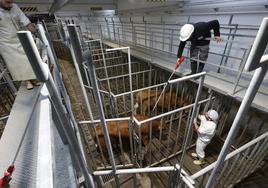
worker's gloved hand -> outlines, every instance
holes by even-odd
[[[182,56],[181,57],[177,59],[176,65],[175,69],[177,69],[184,60],[185,58],[186,57]]]

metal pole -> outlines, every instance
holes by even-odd
[[[107,148],[109,157],[113,172],[115,173],[116,171],[116,166],[114,156],[112,151],[112,147],[107,126],[107,122],[106,122],[103,108],[100,93],[98,87],[96,74],[95,71],[95,66],[92,61],[91,59],[91,55],[89,52],[87,55],[87,63],[90,79],[92,82],[93,91],[94,97],[96,101],[97,108],[100,118],[103,130],[105,141]],[[118,186],[120,184],[117,181],[118,178],[116,176],[116,181]]]
[[[71,45],[72,45],[74,54],[77,61],[77,63],[79,67],[80,73],[84,72],[83,71],[83,60],[81,48],[78,36],[76,30],[75,25],[73,24],[69,24],[67,27],[69,34]],[[86,78],[84,74],[81,74],[83,81],[86,82]]]
[[[73,37],[71,41],[71,45],[70,49],[72,57],[73,57],[73,61],[77,74],[80,84],[83,94],[85,102],[86,102],[87,109],[89,113],[90,119],[92,120],[94,119],[92,113],[92,112],[87,95],[87,93],[85,89],[82,76],[79,68],[79,64],[78,61],[80,61],[76,59],[77,57],[74,50],[75,46],[79,46],[79,49],[81,48],[80,47],[79,42],[77,37],[78,37],[75,30],[75,26],[73,25],[68,25],[68,27],[69,35],[73,35]],[[78,54],[81,54],[81,59],[82,57],[82,55],[81,50],[78,50],[77,48],[76,50]],[[80,51],[80,53],[78,52],[79,51]],[[83,63],[82,66],[83,68]]]
[[[244,98],[241,104],[234,121],[229,132],[227,137],[224,143],[224,145],[219,156],[217,160],[217,162],[205,188],[209,188],[213,187],[213,185],[216,179],[219,174],[219,171],[223,165],[224,161],[225,158],[232,143],[233,143],[239,129],[240,123],[244,116],[245,117],[246,113],[250,106],[263,80],[268,69],[268,66],[263,66],[265,67],[260,67],[256,70],[248,88]]]
[[[205,75],[202,75],[199,81],[199,85],[195,100],[195,102],[193,108],[192,113],[188,126],[187,134],[183,147],[183,151],[180,162],[180,167],[178,172],[181,173],[181,171],[183,167],[184,158],[186,153],[187,146],[191,131],[192,131],[192,126],[195,116],[196,116],[197,108],[202,91],[203,83],[204,83],[204,79]]]
[[[47,86],[48,90],[62,121],[63,121],[65,126],[61,127],[63,130],[73,155],[79,166],[84,175],[87,186],[93,188],[95,187],[92,175],[89,172],[87,168],[86,162],[83,157],[82,153],[75,135],[73,131],[71,123],[68,118],[63,107],[61,102],[61,98],[57,90],[52,77],[49,71],[47,66],[42,61],[37,48],[30,32],[28,31],[21,31],[17,33],[26,54],[32,67],[35,74],[40,82],[45,82]]]
[[[41,37],[43,43],[45,44],[48,55],[50,61],[54,67],[53,69],[54,75],[55,75],[57,80],[59,81],[60,79],[58,75],[59,72],[55,57],[52,51],[52,48],[51,48],[48,40],[47,39],[44,28],[42,24],[37,24],[38,30]]]

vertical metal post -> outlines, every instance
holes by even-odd
[[[80,73],[84,72],[83,71],[83,66],[82,61],[83,63],[82,53],[79,40],[76,30],[76,26],[73,24],[69,24],[67,27],[69,34],[71,44],[73,48],[73,50],[77,63],[79,67]],[[86,78],[84,74],[81,74],[83,81],[83,83],[86,82]]]
[[[87,93],[85,89],[81,73],[79,67],[77,57],[75,54],[74,50],[75,46],[79,46],[79,49],[76,49],[77,53],[77,54],[81,54],[81,58],[80,60],[82,61],[82,54],[77,36],[74,25],[68,25],[68,29],[69,35],[71,35],[74,37],[71,40],[71,44],[70,49],[73,59],[73,61],[76,71],[80,84],[83,94],[84,98],[91,120],[95,119],[93,117],[92,112],[87,95]],[[82,62],[81,61],[82,68],[83,66]]]
[[[116,33],[115,29],[116,31],[114,21],[113,17],[110,19],[112,20],[113,30],[113,40],[117,41],[116,40],[116,34],[115,31]]]
[[[99,43],[100,41],[100,46],[102,54],[103,64],[104,62],[104,68],[107,80],[108,88],[109,92],[111,92],[110,81],[108,78],[108,75],[106,61],[105,56],[103,48],[102,42],[100,39]]]
[[[71,123],[66,114],[61,102],[61,98],[56,88],[55,84],[51,75],[46,65],[42,61],[34,41],[30,32],[28,31],[21,31],[17,33],[26,54],[37,77],[40,82],[45,82],[51,97],[56,108],[58,113],[59,117],[61,117],[61,121],[64,122],[64,126],[59,125],[64,132],[64,136],[65,135],[75,160],[79,166],[84,175],[87,187],[95,187],[92,175],[89,172],[87,168],[86,162],[82,156],[82,152],[75,135],[73,131]]]
[[[105,16],[105,20],[107,28],[108,36],[111,41],[111,34],[108,22],[107,18]]]
[[[225,57],[226,56],[222,56],[219,66],[217,72],[220,73],[220,69],[222,64]],[[224,48],[223,54],[225,55],[226,50],[228,45],[228,42],[229,41],[227,41]],[[228,25],[231,25],[233,17],[233,15],[230,16],[232,17],[230,17]],[[229,33],[230,35],[232,31],[232,27],[229,31]],[[229,40],[230,36],[229,34],[228,36],[228,40]]]
[[[116,171],[116,166],[114,156],[112,151],[112,147],[110,139],[109,132],[107,126],[107,122],[105,121],[105,117],[103,108],[100,94],[97,82],[97,79],[95,71],[95,66],[92,61],[91,58],[91,54],[89,53],[88,52],[86,60],[88,68],[90,79],[92,82],[93,92],[97,107],[97,108],[100,118],[102,125],[105,141],[107,148],[110,161],[114,174]],[[115,174],[115,178],[117,186],[119,186],[119,181],[116,175]]]
[[[172,52],[173,52],[173,39],[174,35],[173,37],[174,33],[174,29],[171,29],[171,36],[170,40],[169,51]]]
[[[145,47],[147,47],[147,23],[144,18],[144,17],[143,15],[144,28],[145,38],[144,36],[145,40]]]
[[[42,20],[42,25],[45,33],[49,33],[49,32],[44,20]],[[50,45],[51,47],[52,45],[52,43],[50,35],[46,35],[47,40]],[[52,53],[54,57],[54,59],[57,59],[56,53],[54,49],[55,48],[51,48]],[[57,63],[56,65],[58,66]]]
[[[48,40],[47,39],[44,28],[42,24],[37,24],[38,30],[42,40],[46,47],[46,48],[50,62],[54,67],[53,70],[53,75],[55,75],[57,80],[59,79],[58,77],[59,69],[58,71],[58,66],[56,62],[56,60],[51,47]]]
[[[194,119],[196,115],[198,103],[202,92],[203,82],[204,84],[204,79],[205,75],[201,75],[199,82],[199,86],[197,92],[194,105],[193,108],[190,120],[188,126],[187,131],[187,135],[183,146],[183,150],[180,162],[179,174],[180,174],[183,167],[184,158],[186,153],[187,146],[191,131],[192,131],[192,126]]]
[[[242,75],[242,73],[244,69],[246,62],[248,56],[251,48],[250,46],[248,49],[246,49],[243,55],[242,63],[238,74],[234,83],[234,87],[232,93],[235,94],[236,90],[237,87],[240,79]]]

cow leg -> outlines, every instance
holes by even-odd
[[[144,101],[143,100],[142,106],[142,110],[144,115],[146,115],[146,114],[148,111],[148,100]]]
[[[141,157],[142,161],[142,165],[144,166],[147,166],[148,163],[147,162],[148,153],[149,145],[149,141],[148,136],[143,136],[142,142],[143,140],[142,144],[143,142],[143,146],[142,149],[143,147],[142,152],[142,159]]]

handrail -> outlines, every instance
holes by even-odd
[[[248,148],[252,146],[262,140],[268,137],[268,132],[265,133],[251,141],[237,149],[226,156],[225,161],[229,160],[229,159],[242,152]],[[213,163],[201,170],[191,176],[192,179],[195,179],[205,174],[211,170],[215,167],[216,162]]]

